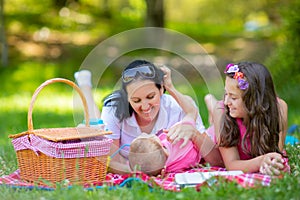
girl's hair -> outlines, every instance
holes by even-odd
[[[131,116],[134,111],[132,107],[128,101],[128,94],[126,89],[127,85],[133,83],[137,80],[148,80],[153,81],[158,89],[162,88],[164,74],[162,70],[158,69],[154,64],[145,60],[136,60],[132,62],[124,69],[122,74],[127,70],[137,68],[143,65],[151,66],[154,70],[154,77],[147,77],[143,76],[139,73],[136,73],[136,75],[132,81],[128,82],[124,82],[122,78],[122,85],[121,89],[114,92],[110,95],[104,99],[104,106],[115,106],[116,108],[115,115],[119,120],[120,122],[127,118]]]
[[[134,169],[141,171],[146,174],[155,176],[159,174],[164,167],[167,159],[167,156],[163,149],[162,145],[157,142],[154,138],[150,136],[151,137],[139,137],[133,140],[131,144],[130,145],[130,150],[128,158],[131,170],[136,170]]]
[[[243,91],[242,99],[245,105],[245,109],[248,117],[243,122],[246,127],[246,133],[244,138],[240,138],[240,133],[236,119],[230,116],[228,106],[225,106],[224,124],[222,123],[220,139],[220,146],[225,147],[229,147],[236,146],[241,139],[243,150],[251,156],[254,157],[271,152],[276,152],[280,153],[278,145],[279,141],[280,123],[280,117],[276,93],[271,75],[267,68],[261,64],[250,62],[241,62],[237,64],[239,69],[244,75],[244,79],[248,82],[249,86]],[[251,148],[247,146],[246,138],[249,138],[250,142]],[[228,76],[233,79],[234,73],[225,73]],[[250,148],[250,152],[245,150]]]

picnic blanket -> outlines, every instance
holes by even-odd
[[[169,173],[162,177],[149,176],[143,173],[139,172],[132,173],[123,175],[108,173],[105,180],[101,182],[96,182],[92,185],[84,185],[84,189],[94,189],[106,187],[115,188],[126,186],[130,183],[135,182],[139,182],[147,184],[150,188],[157,187],[157,186],[165,190],[174,191],[181,191],[182,189],[175,181],[175,173]],[[264,175],[259,173],[245,173],[238,175],[228,175],[222,176],[222,179],[226,181],[234,182],[241,186],[246,188],[250,188],[260,186],[268,186],[271,184],[271,180],[275,178],[268,175]],[[21,180],[20,176],[20,172],[21,171],[17,170],[11,174],[0,177],[0,185],[3,185],[16,188],[26,188],[31,189],[35,188],[47,190],[54,190],[55,188],[50,187],[46,185],[42,186],[38,186],[32,183],[29,183]],[[184,173],[205,172],[226,171],[226,169],[217,167],[206,167],[202,168],[197,168],[188,170]],[[202,185],[207,185],[206,181],[194,187],[197,188],[202,187]],[[217,176],[213,178],[216,182],[220,177]],[[73,187],[67,183],[66,187]]]

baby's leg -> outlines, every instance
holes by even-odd
[[[91,73],[90,71],[86,70],[82,70],[75,73],[74,76],[78,85],[83,93],[85,97],[87,102],[89,115],[90,119],[100,119],[101,115],[100,111],[94,100],[92,92]]]
[[[208,117],[210,125],[211,124],[213,124],[213,118],[214,120],[213,112],[214,108],[216,105],[217,101],[215,97],[211,94],[207,94],[204,98],[208,111],[209,115]]]

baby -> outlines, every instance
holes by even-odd
[[[130,145],[129,160],[129,164],[130,168],[134,171],[138,170],[149,175],[155,176],[161,174],[163,169],[166,173],[173,172],[181,172],[185,170],[193,167],[199,164],[201,157],[198,150],[191,141],[187,142],[189,143],[182,148],[179,148],[183,141],[178,142],[174,145],[170,143],[167,139],[166,133],[161,133],[159,136],[155,135],[151,135],[143,132],[140,136],[133,140]]]

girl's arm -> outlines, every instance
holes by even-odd
[[[198,149],[202,158],[208,163],[212,166],[217,166],[224,167],[224,163],[223,161],[218,147],[211,139],[206,133],[202,133],[202,134],[197,131],[197,132],[192,135],[192,141],[193,143]]]
[[[260,156],[250,160],[240,160],[239,154],[237,148],[235,147],[228,147],[230,148],[223,147],[219,147],[220,152],[222,156],[225,166],[227,169],[228,170],[241,170],[244,172],[250,172],[250,173],[254,172],[258,172],[262,161],[262,156]]]
[[[238,147],[219,147],[220,152],[222,156],[225,166],[227,170],[240,170],[246,173],[260,172],[265,174],[272,175],[279,175],[282,169],[283,171],[284,169],[284,161],[281,155],[277,153],[268,153],[264,155],[259,156],[252,159],[246,160],[240,160],[239,154],[237,148]]]
[[[280,115],[281,131],[279,135],[279,144],[278,144],[280,151],[283,151],[284,146],[285,142],[286,134],[287,134],[288,122],[288,107],[285,101],[281,99],[278,98],[279,111]]]
[[[229,170],[241,170],[244,172],[258,172],[260,167],[261,159],[263,158],[259,157],[258,157],[250,161],[251,160],[240,160],[239,154],[237,148],[238,147],[228,147],[230,148],[224,147],[219,147],[219,150],[221,154],[224,164],[228,171]],[[223,123],[222,117],[224,116],[224,107],[223,109],[221,105],[216,104],[213,111],[213,117],[214,115],[213,123],[215,131],[216,137],[219,144],[220,141],[220,131],[221,123]]]
[[[185,132],[181,131],[178,131],[178,128],[174,127],[173,126],[170,130],[174,128],[176,129],[169,134],[168,135],[168,140],[172,142],[174,144],[178,142],[179,142],[179,140],[183,139],[183,143],[181,144],[180,148],[184,146],[187,142],[191,140],[196,148],[198,149],[199,153],[204,160],[212,166],[217,166],[224,167],[223,161],[217,145],[216,145],[206,133],[201,133],[195,128],[191,126],[184,125],[182,126],[186,126],[186,130],[190,130]]]

